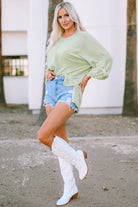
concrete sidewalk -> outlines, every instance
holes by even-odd
[[[89,171],[87,179],[83,181],[79,180],[77,171],[74,169],[76,180],[79,190],[79,198],[71,201],[67,206],[72,207],[138,207],[138,137],[110,137],[102,139],[102,137],[92,138],[82,137],[70,139],[70,144],[76,149],[84,149],[88,154],[88,159]],[[41,144],[36,140],[14,140],[0,141],[0,207],[54,207],[57,200],[62,194],[63,186],[62,180],[57,159],[48,148]]]

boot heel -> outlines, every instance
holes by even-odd
[[[84,158],[87,159],[87,153],[84,151],[83,150]]]
[[[73,195],[72,198],[73,199],[77,199],[78,195],[78,193],[77,193]]]

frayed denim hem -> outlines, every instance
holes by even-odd
[[[60,101],[60,100],[56,103],[64,103],[68,105],[69,107],[69,111],[71,107],[74,111],[74,113],[78,113],[79,109],[78,108],[73,102],[65,101]]]
[[[68,105],[69,107],[69,111],[71,107],[74,111],[74,113],[78,113],[79,110],[75,103],[71,102],[71,103],[67,101],[58,101],[57,104],[60,103],[64,103]],[[51,109],[56,108],[50,103],[43,103],[44,108],[45,107],[50,106],[53,108]]]
[[[45,103],[44,101],[43,105],[44,107],[51,106],[53,110],[54,106],[50,103]]]

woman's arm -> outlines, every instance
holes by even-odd
[[[87,75],[83,78],[83,79],[79,85],[80,88],[81,86],[82,95],[83,93],[88,81],[91,77]]]
[[[88,33],[86,31],[82,37],[82,47],[80,53],[81,57],[85,59],[89,64],[90,65],[90,69],[86,76],[89,76],[98,79],[102,80],[107,78],[109,75],[112,65],[113,60],[111,56],[105,48],[92,36]]]

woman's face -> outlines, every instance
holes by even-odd
[[[68,12],[65,8],[61,8],[58,12],[58,17],[57,15],[58,22],[63,29],[66,30],[70,30],[70,29],[74,28],[74,23],[71,19]]]

